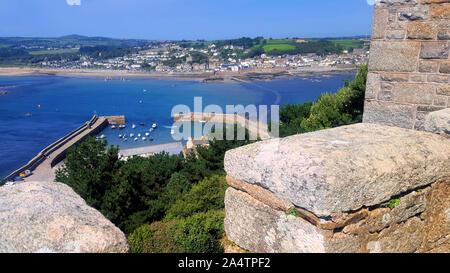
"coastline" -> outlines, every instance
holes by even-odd
[[[288,69],[279,68],[267,69],[249,69],[244,71],[234,72],[219,72],[215,74],[208,72],[146,72],[119,70],[105,70],[83,69],[64,69],[42,68],[20,67],[0,67],[0,76],[44,76],[48,75],[103,78],[116,79],[126,78],[127,79],[144,79],[148,78],[163,79],[208,82],[247,82],[257,80],[271,80],[279,78],[297,77],[320,76],[327,77],[328,75],[352,73],[356,73],[358,69],[356,66],[349,66],[347,67],[305,67],[297,69]]]

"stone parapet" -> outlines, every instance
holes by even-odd
[[[225,168],[230,186],[226,194],[225,203],[227,215],[225,221],[227,237],[241,247],[254,252],[419,252],[438,251],[449,248],[450,219],[450,139],[435,134],[373,124],[358,124],[279,139],[274,139],[245,146],[227,152],[225,158]]]
[[[363,121],[369,123],[375,123],[417,130],[424,130],[424,118],[428,113],[450,107],[448,87],[450,82],[450,0],[378,0],[376,4],[374,15],[365,108]]]
[[[98,211],[88,206],[85,201],[68,186],[64,184],[53,182],[29,182],[0,187],[0,252],[7,253],[82,253],[129,252],[129,245],[124,234]]]

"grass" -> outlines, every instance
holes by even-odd
[[[329,40],[336,45],[340,45],[346,50],[350,49],[351,48],[362,48],[364,45],[364,41],[358,40]]]
[[[289,44],[268,44],[264,46],[263,47],[263,48],[266,53],[271,51],[274,50],[287,51],[291,50],[295,50],[297,48],[293,45]]]

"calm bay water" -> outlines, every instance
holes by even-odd
[[[194,97],[203,97],[203,107],[210,104],[217,104],[225,109],[225,105],[249,104],[262,105],[297,103],[316,100],[320,94],[325,92],[334,93],[343,85],[343,80],[353,78],[355,75],[334,75],[328,78],[316,77],[281,79],[270,81],[257,81],[250,83],[214,83],[204,84],[194,81],[185,81],[150,79],[112,80],[106,82],[102,79],[53,76],[0,77],[0,91],[7,90],[8,94],[0,96],[0,177],[4,177],[27,162],[45,147],[81,125],[91,118],[94,113],[101,115],[126,115],[127,129],[122,131],[107,129],[103,132],[108,138],[108,142],[124,148],[171,142],[170,128],[174,122],[170,112],[174,106],[180,104],[188,105],[193,111]],[[120,133],[146,133],[153,123],[158,123],[158,128],[152,134],[154,142],[123,142],[116,136]],[[133,123],[139,126],[134,130],[130,129]],[[144,122],[146,126],[140,126],[139,122]],[[33,116],[27,117],[27,112]]]

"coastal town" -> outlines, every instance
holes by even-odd
[[[261,52],[261,54],[251,54],[252,50],[243,46],[229,44],[221,45],[211,42],[200,47],[194,45],[190,46],[179,42],[164,42],[133,48],[133,53],[109,58],[101,58],[101,52],[94,56],[86,54],[81,56],[78,60],[61,59],[53,60],[44,60],[38,65],[43,68],[62,69],[72,70],[79,69],[144,72],[155,72],[166,73],[185,72],[208,73],[263,71],[268,69],[291,70],[310,68],[348,68],[367,63],[369,54],[369,41],[363,41],[360,48],[343,49],[340,53],[320,54],[314,53],[292,54],[288,51],[277,54],[270,52]],[[79,50],[79,48],[72,48],[72,50]],[[301,40],[304,44],[306,41]]]

